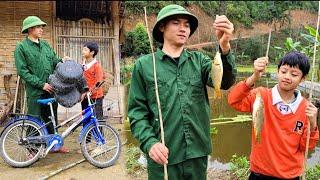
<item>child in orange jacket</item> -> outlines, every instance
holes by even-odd
[[[278,65],[278,84],[270,89],[264,87],[260,87],[253,89],[255,82],[260,79],[265,69],[268,62],[268,57],[258,58],[254,63],[254,73],[244,81],[239,82],[230,92],[228,96],[228,103],[237,110],[243,112],[252,112],[257,92],[260,92],[264,107],[264,121],[261,130],[261,136],[258,142],[253,132],[252,134],[252,143],[250,159],[250,168],[251,172],[249,180],[282,179],[299,179],[299,176],[303,173],[304,155],[306,147],[307,124],[310,123],[311,131],[309,149],[313,149],[319,137],[319,132],[317,126],[317,108],[310,102],[301,95],[300,91],[296,89],[300,82],[304,81],[306,76],[309,72],[310,66],[308,59],[304,54],[295,51],[287,54],[281,59]]]
[[[88,42],[84,44],[83,48],[82,53],[84,60],[83,66],[84,68],[84,76],[87,82],[87,84],[89,88],[89,90],[91,90],[96,87],[97,82],[102,82],[103,80],[103,69],[99,61],[96,60],[95,56],[97,55],[98,51],[99,48],[97,43],[93,42]],[[103,100],[104,96],[102,87],[99,88],[95,90],[94,90],[91,96],[91,99],[96,103],[95,106],[95,113],[98,120],[102,120],[103,118]],[[83,111],[88,105],[88,100],[85,96],[82,102],[81,103]]]

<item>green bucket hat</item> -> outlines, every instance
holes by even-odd
[[[24,19],[23,24],[22,30],[21,33],[27,33],[27,30],[32,27],[40,25],[46,26],[47,24],[40,19],[39,17],[35,16],[28,16],[28,17]]]
[[[153,36],[155,40],[161,43],[165,42],[164,41],[163,38],[163,34],[159,29],[160,24],[167,18],[172,16],[179,15],[185,15],[189,18],[190,28],[190,35],[189,37],[194,33],[198,26],[198,21],[197,17],[189,12],[183,7],[178,5],[172,4],[173,5],[164,6],[166,7],[162,8],[158,14],[157,19],[157,21],[153,29]]]

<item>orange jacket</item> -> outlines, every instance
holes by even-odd
[[[84,71],[84,76],[87,82],[87,84],[89,88],[89,90],[92,90],[95,86],[97,82],[99,82],[103,81],[103,69],[100,63],[98,62],[97,62],[89,68]],[[92,92],[91,98],[95,99],[103,97],[103,90],[101,87]]]
[[[261,133],[261,141],[256,143],[253,131],[252,132],[252,143],[250,159],[250,167],[251,171],[269,176],[281,178],[293,178],[301,175],[303,171],[304,156],[306,140],[306,134],[308,120],[305,111],[307,105],[307,101],[304,97],[297,110],[293,115],[293,113],[284,115],[279,112],[275,105],[272,105],[272,96],[271,89],[261,87],[254,89],[250,89],[242,80],[231,90],[228,96],[228,103],[234,108],[239,111],[246,112],[252,112],[252,110],[256,92],[260,91],[264,104],[264,121]],[[319,137],[318,127],[315,131],[311,131],[309,149],[313,149],[315,146]]]

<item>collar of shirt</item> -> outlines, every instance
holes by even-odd
[[[89,69],[97,62],[96,58],[95,57],[91,62],[85,64],[85,59],[83,65],[85,71]]]
[[[35,45],[39,46],[41,44],[41,40],[39,38],[38,42],[39,41],[38,43],[33,41],[28,38],[28,36],[26,36],[27,43],[30,45]]]
[[[288,104],[285,103],[282,99],[280,95],[277,86],[278,88],[278,84],[276,85],[272,88],[272,99],[273,105],[283,105],[283,104],[288,106],[292,112],[293,113],[295,113],[297,110],[300,104],[303,99],[301,95],[301,92],[299,90],[295,90],[295,92],[297,95],[294,101]]]
[[[160,58],[160,60],[163,60],[167,59],[164,57],[167,57],[173,60],[174,61],[175,61],[174,58],[173,58],[170,56],[166,54],[159,48],[157,48],[156,55],[155,53],[156,57]],[[188,51],[185,49],[184,48],[181,54],[180,53],[179,64],[180,64],[186,60],[189,59],[189,55],[190,56]]]

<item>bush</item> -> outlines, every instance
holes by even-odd
[[[316,180],[320,179],[320,165],[316,165],[316,166],[307,170],[307,180]]]
[[[139,56],[141,55],[150,53],[150,46],[147,33],[146,28],[142,23],[137,23],[137,24],[133,30],[127,33],[126,32],[126,37],[124,45],[122,51],[124,56],[128,57],[129,56]]]
[[[136,171],[144,170],[143,166],[140,165],[138,161],[138,159],[140,156],[140,149],[137,147],[128,147],[128,148],[125,154],[126,158],[126,167],[128,174],[132,174],[138,172]]]
[[[250,171],[249,170],[249,163],[248,159],[244,156],[240,157],[236,155],[233,155],[231,161],[231,172],[238,178],[236,179],[243,180],[247,180],[249,176]]]
[[[240,180],[247,180],[250,174],[249,166],[250,162],[248,160],[245,156],[240,157],[236,155],[233,155],[231,161],[231,172]],[[307,170],[306,179],[309,180],[316,180],[320,179],[320,165],[316,165],[316,166]]]

